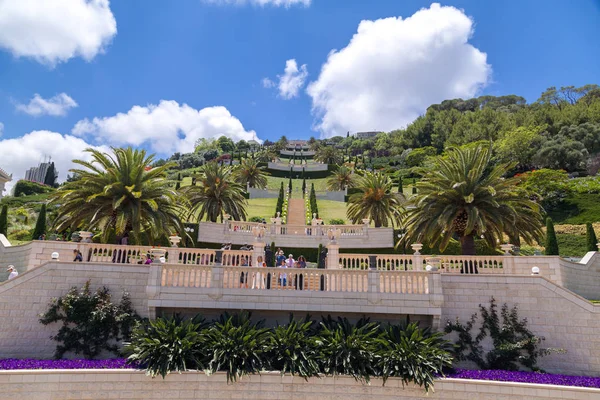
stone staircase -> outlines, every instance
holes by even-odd
[[[290,198],[288,206],[288,210],[287,225],[305,225],[305,204],[303,198]]]

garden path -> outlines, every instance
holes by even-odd
[[[288,206],[288,216],[287,225],[305,225],[305,206],[304,199],[300,198],[290,198]]]

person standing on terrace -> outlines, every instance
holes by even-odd
[[[13,265],[9,265],[7,269],[7,272],[9,272],[8,280],[11,280],[15,278],[19,275],[17,271]]]

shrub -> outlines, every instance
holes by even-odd
[[[383,329],[378,342],[379,349],[378,354],[377,367],[380,372],[384,382],[390,377],[396,377],[401,378],[403,385],[411,382],[424,387],[427,392],[433,386],[436,375],[441,375],[443,369],[452,365],[452,357],[450,351],[450,342],[443,339],[443,332],[432,333],[429,328],[421,329],[414,322],[405,327],[398,325],[389,325]]]
[[[344,219],[334,218],[335,219],[331,219],[329,222],[330,225],[343,225],[345,224],[345,220]]]
[[[128,293],[124,292],[120,304],[113,304],[109,289],[105,287],[99,288],[94,294],[90,290],[90,281],[86,281],[80,292],[75,286],[65,295],[52,300],[47,311],[40,315],[40,321],[44,326],[57,322],[63,323],[58,332],[51,338],[59,343],[56,348],[55,358],[62,358],[64,354],[71,352],[82,354],[86,358],[91,359],[98,355],[104,350],[117,354],[119,349],[118,342],[129,337],[134,324],[139,318],[132,306]]]
[[[308,318],[301,322],[294,321],[291,315],[288,325],[278,326],[272,330],[268,347],[268,356],[271,368],[280,371],[282,375],[288,373],[302,377],[306,379],[313,376],[318,376],[319,366],[316,360],[317,354],[311,334],[311,328],[313,324]]]
[[[587,223],[586,226],[587,251],[598,251],[597,240],[595,232],[591,223]],[[0,231],[1,229],[1,223],[0,225]]]
[[[159,375],[165,378],[171,371],[182,372],[188,370],[203,369],[206,363],[205,340],[204,329],[206,325],[204,319],[199,317],[186,320],[177,315],[169,318],[159,318],[137,326],[133,331],[130,342],[125,345],[125,352],[129,354],[128,361],[134,363],[138,363],[146,368],[147,374],[153,377]]]
[[[7,236],[8,224],[8,206],[4,204],[1,208],[0,215],[0,234]]]
[[[31,240],[32,235],[32,231],[27,229],[21,229],[23,230],[18,230],[14,231],[9,235],[9,239],[12,239],[20,241],[27,241]]]
[[[362,382],[369,382],[371,376],[375,375],[375,345],[378,332],[378,325],[370,322],[367,318],[359,320],[356,325],[351,324],[346,318],[338,318],[337,323],[330,320],[324,320],[321,324],[321,330],[315,340],[318,351],[319,362],[324,373],[328,375],[349,375]]]
[[[46,233],[46,204],[43,204],[38,216],[35,227],[32,234],[31,240],[38,240],[40,236],[41,236]]]
[[[14,197],[28,196],[37,194],[41,194],[51,192],[54,190],[52,187],[48,186],[35,182],[23,180],[19,180],[15,185],[14,190]]]
[[[547,354],[554,349],[539,349],[539,345],[544,339],[533,334],[527,327],[527,319],[519,319],[517,306],[510,309],[504,302],[499,316],[495,299],[491,297],[489,309],[479,304],[482,321],[478,334],[473,338],[472,331],[478,319],[478,313],[473,314],[468,322],[464,325],[460,323],[458,319],[454,322],[448,321],[445,329],[446,333],[457,332],[458,336],[456,351],[456,359],[461,360],[473,361],[480,369],[505,370],[518,370],[523,367],[533,370],[538,370],[537,363],[537,358]],[[493,344],[493,349],[485,354],[482,343],[489,336]]]
[[[269,338],[269,331],[262,327],[263,321],[256,323],[251,322],[249,313],[245,312],[231,316],[226,313],[207,331],[207,340],[210,353],[210,359],[207,370],[212,373],[225,369],[228,382],[233,382],[246,375],[253,374],[261,371],[268,363],[265,355]]]
[[[559,249],[553,222],[549,216],[546,220],[546,230],[545,253],[547,255],[559,255]]]
[[[254,216],[249,218],[249,222],[256,222],[261,223],[263,220],[263,218],[259,216]]]

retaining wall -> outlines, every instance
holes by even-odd
[[[452,399],[503,400],[523,399],[532,400],[560,400],[564,399],[591,400],[600,398],[600,389],[545,385],[451,379],[438,380],[435,384],[435,392],[428,394],[421,388],[410,385],[404,387],[399,379],[391,378],[383,387],[380,379],[374,379],[370,385],[364,385],[349,377],[312,378],[307,381],[297,377],[281,376],[277,373],[267,373],[248,377],[229,385],[223,372],[210,377],[196,372],[169,375],[165,380],[158,378],[151,379],[139,371],[117,370],[48,370],[43,371],[0,371],[0,400],[133,399],[235,399],[324,400],[357,400],[361,399],[380,400],[388,399],[411,400],[421,399],[448,400]]]

